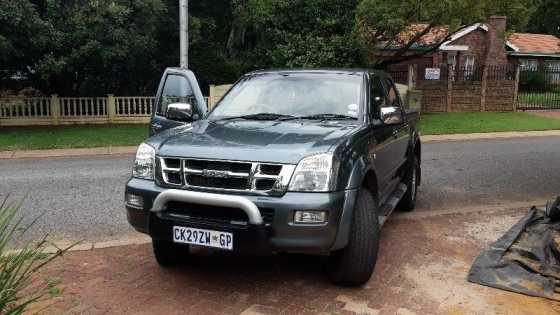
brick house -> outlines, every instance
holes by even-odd
[[[525,70],[547,69],[560,69],[560,39],[552,35],[540,34],[513,33],[506,36],[506,16],[493,16],[485,23],[477,23],[463,28],[449,36],[448,28],[443,26],[434,28],[427,34],[421,37],[411,48],[407,55],[413,55],[429,48],[447,38],[436,50],[420,57],[414,58],[389,66],[389,71],[394,70],[408,64],[415,64],[438,65],[445,64],[457,67],[473,68],[477,66],[486,65],[496,66],[519,65]],[[391,60],[400,44],[404,45],[416,34],[427,26],[423,24],[416,24],[410,26],[408,30],[399,35],[393,48],[385,48],[376,54],[374,58]]]

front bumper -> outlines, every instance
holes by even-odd
[[[350,227],[351,215],[358,190],[350,190],[326,193],[304,193],[288,192],[281,197],[246,195],[216,195],[228,199],[238,198],[246,200],[260,209],[274,209],[274,215],[270,221],[263,223],[249,219],[250,223],[244,226],[203,221],[182,217],[172,216],[167,213],[164,206],[158,204],[154,209],[154,202],[159,195],[170,190],[157,186],[153,181],[131,178],[126,186],[125,194],[131,193],[142,197],[144,202],[142,209],[137,208],[126,205],[128,222],[138,231],[149,234],[153,239],[172,240],[172,227],[176,225],[230,232],[234,234],[234,250],[244,252],[254,252],[259,253],[273,251],[324,254],[337,249],[343,248],[346,244]],[[299,225],[293,224],[293,215],[295,210],[320,210],[327,211],[328,223],[321,225]],[[197,201],[201,204],[205,201]]]

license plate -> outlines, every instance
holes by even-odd
[[[233,233],[210,230],[193,228],[177,226],[173,226],[173,241],[177,243],[183,243],[230,250],[233,250]]]

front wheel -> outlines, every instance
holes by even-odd
[[[379,227],[376,206],[371,192],[366,189],[361,189],[358,194],[352,220],[350,235],[348,245],[344,249],[331,253],[328,259],[326,268],[328,276],[332,282],[338,285],[349,286],[358,286],[362,285],[368,281],[372,274],[376,263],[379,244]]]
[[[420,167],[417,156],[414,156],[410,161],[404,183],[407,185],[407,190],[405,194],[402,198],[398,205],[398,209],[404,211],[410,211],[414,210],[416,204],[417,192],[420,176]]]

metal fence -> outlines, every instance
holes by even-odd
[[[532,69],[525,69],[520,72],[519,89],[517,104],[517,108],[520,110],[545,110],[560,109],[560,67],[553,68],[547,67],[548,68]]]

